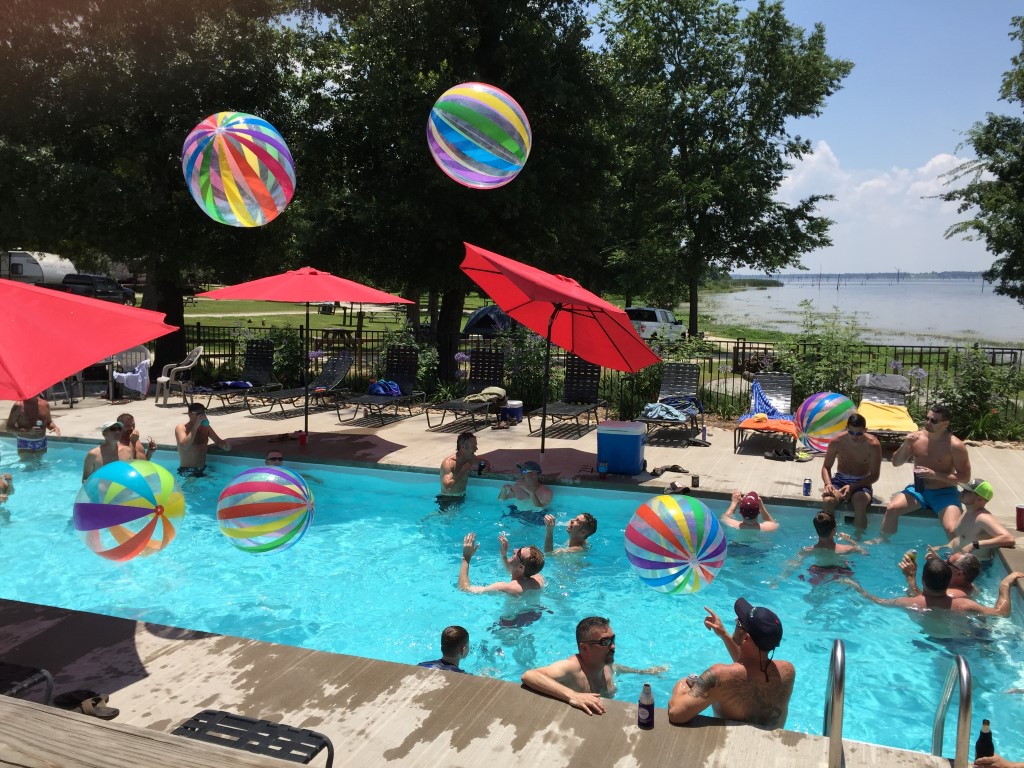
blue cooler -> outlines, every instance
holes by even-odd
[[[640,422],[624,421],[605,421],[599,423],[597,429],[598,464],[606,463],[608,472],[613,474],[636,475],[644,470],[644,445],[647,433],[646,425]]]
[[[524,414],[523,409],[523,402],[519,400],[507,400],[507,404],[501,407],[499,417],[504,420],[514,420],[519,424],[523,419]]]

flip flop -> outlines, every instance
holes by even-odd
[[[685,474],[689,474],[689,471],[677,464],[675,464],[665,468],[665,471],[668,471]]]
[[[73,710],[80,708],[82,702],[100,696],[99,694],[94,691],[82,689],[62,693],[54,697],[52,701],[53,705],[59,708]]]
[[[119,715],[119,709],[106,706],[109,697],[105,694],[87,699],[81,703],[80,710],[83,714],[95,717],[104,720],[111,720],[115,718]]]
[[[813,457],[808,453],[804,451],[798,451],[795,457],[795,461],[800,462],[807,462],[811,461]]]
[[[670,492],[685,495],[690,495],[690,488],[682,485],[675,481],[672,481],[668,487]]]

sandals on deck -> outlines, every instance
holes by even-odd
[[[658,477],[666,472],[673,472],[685,474],[689,474],[689,471],[677,464],[673,464],[654,468],[650,472],[651,477]]]
[[[83,689],[67,692],[56,696],[53,700],[54,706],[71,711],[77,712],[105,720],[111,720],[119,716],[119,709],[107,706],[110,697],[105,694],[99,694],[93,691]]]

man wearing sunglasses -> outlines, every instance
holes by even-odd
[[[85,458],[83,470],[83,482],[102,466],[119,460],[129,462],[134,459],[134,450],[132,446],[126,446],[120,443],[120,439],[123,429],[123,424],[118,421],[110,421],[100,425],[104,443],[89,451]]]
[[[914,482],[889,500],[881,525],[882,537],[886,539],[898,530],[898,517],[919,508],[929,509],[937,515],[949,540],[954,538],[961,513],[958,483],[968,483],[971,479],[971,469],[966,446],[948,431],[952,413],[946,405],[935,404],[929,410],[922,429],[907,436],[891,460],[892,466],[897,467],[909,462],[914,463]]]
[[[973,597],[979,590],[973,585],[981,570],[981,564],[977,557],[972,554],[960,552],[954,552],[944,559],[952,570],[949,584],[946,591],[949,597]],[[900,561],[899,568],[906,578],[907,586],[907,595],[912,597],[922,594],[917,582],[917,559],[915,550],[909,550]],[[940,557],[936,549],[929,544],[925,561]]]
[[[540,482],[541,467],[537,462],[529,461],[517,465],[519,476],[514,483],[505,484],[499,492],[499,500],[505,500],[513,498],[519,501],[529,502],[534,508],[543,508],[549,505],[552,499],[552,490]]]
[[[544,553],[534,545],[517,548],[511,558],[506,558],[508,543],[504,535],[498,536],[501,549],[501,561],[511,577],[510,581],[475,586],[471,584],[469,573],[470,562],[479,547],[473,532],[465,536],[464,541],[463,554],[458,581],[458,586],[460,590],[477,594],[484,593],[503,593],[512,597],[522,597],[530,593],[537,592],[543,588],[545,582],[540,573],[544,566]]]
[[[834,515],[836,507],[844,501],[850,501],[854,510],[854,526],[862,532],[867,526],[867,512],[872,500],[872,486],[880,477],[882,454],[880,442],[874,435],[868,433],[864,416],[856,413],[847,418],[847,431],[830,442],[824,458],[821,474],[824,485],[823,491],[824,511]],[[832,467],[838,462],[835,473]]]
[[[668,667],[655,667],[644,670],[631,669],[614,663],[616,646],[614,633],[607,618],[592,616],[579,621],[576,629],[577,653],[547,666],[526,671],[520,680],[527,688],[565,702],[589,715],[603,715],[606,710],[602,698],[614,698],[615,690],[614,673],[657,674],[666,671]]]

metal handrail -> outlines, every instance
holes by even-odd
[[[951,700],[954,683],[958,683],[959,693],[959,709],[957,723],[956,743],[953,768],[967,768],[972,708],[972,686],[970,670],[966,660],[960,655],[956,655],[952,666],[947,676],[933,726],[932,754],[941,756],[944,736],[944,724]]]
[[[845,683],[845,647],[842,639],[836,639],[833,645],[826,689],[826,696],[823,729],[823,735],[829,737],[828,768],[841,768],[843,761],[842,739]]]

